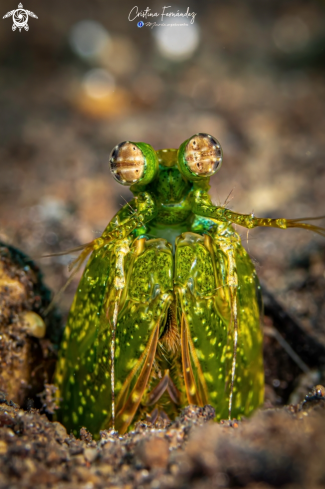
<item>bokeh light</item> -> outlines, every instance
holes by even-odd
[[[198,47],[200,39],[199,29],[197,25],[188,23],[188,26],[178,27],[169,27],[161,26],[153,31],[159,52],[166,58],[173,61],[183,61],[190,58]]]
[[[70,43],[74,52],[83,58],[90,59],[95,58],[110,44],[110,37],[106,29],[98,22],[91,20],[83,20],[73,25],[70,34]]]
[[[307,43],[309,39],[309,30],[305,22],[300,18],[296,16],[283,16],[276,22],[273,31],[273,39],[276,46],[281,50],[286,53],[291,53],[297,50],[304,48]]]
[[[100,68],[96,68],[87,72],[84,77],[82,84],[85,91],[88,96],[96,99],[100,99],[105,97],[113,92],[115,88],[115,82],[113,76],[106,70]]]

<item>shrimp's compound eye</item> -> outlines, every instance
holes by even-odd
[[[213,137],[207,134],[199,133],[189,139],[184,152],[184,160],[191,173],[197,176],[208,177],[212,176],[221,167],[222,161],[222,151],[220,143]]]
[[[120,183],[124,185],[131,185],[138,182],[144,174],[145,168],[145,158],[140,148],[134,143],[126,141],[119,144],[112,150],[109,161],[110,161],[110,169],[115,179]]]

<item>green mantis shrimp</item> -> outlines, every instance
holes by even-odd
[[[200,133],[189,138],[177,149],[155,150],[147,143],[123,142],[114,148],[110,157],[110,170],[120,184],[129,186],[135,197],[117,213],[99,238],[80,248],[82,252],[72,265],[77,272],[88,255],[92,253],[78,287],[67,322],[55,376],[60,402],[58,419],[76,434],[83,425],[96,435],[102,429],[116,429],[121,435],[146,416],[153,422],[159,416],[172,420],[187,403],[202,406],[210,404],[215,408],[216,420],[247,416],[263,403],[264,393],[261,316],[261,290],[254,266],[232,224],[251,229],[258,226],[286,229],[295,227],[314,231],[324,236],[324,229],[304,222],[300,219],[271,219],[236,213],[223,206],[214,206],[208,193],[210,177],[221,168],[222,150],[219,142],[212,136]]]

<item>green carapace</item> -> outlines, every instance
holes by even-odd
[[[255,269],[232,223],[250,229],[260,225],[285,229],[296,226],[325,234],[322,228],[304,223],[299,219],[267,219],[236,213],[223,206],[214,206],[208,193],[210,177],[218,171],[222,162],[222,150],[218,141],[210,135],[199,133],[187,140],[177,149],[155,150],[146,143],[123,142],[114,148],[110,157],[110,170],[120,184],[129,186],[135,197],[121,209],[110,222],[101,237],[84,246],[80,255],[73,263],[76,272],[91,251],[90,258],[78,287],[67,322],[55,376],[60,404],[58,419],[70,430],[77,434],[82,426],[97,436],[101,429],[114,429],[123,434],[139,420],[148,419],[154,422],[157,417],[174,419],[187,404],[202,406],[209,404],[215,408],[216,419],[247,417],[263,403],[264,393],[261,316],[261,291]]]

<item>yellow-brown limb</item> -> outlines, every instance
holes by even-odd
[[[43,255],[39,258],[53,257],[57,256],[61,256],[71,254],[84,249],[93,243],[94,242],[90,242],[75,248],[59,252]]]
[[[117,413],[116,418],[116,427],[121,434],[125,433],[133,418],[138,408],[149,379],[156,352],[159,335],[159,322],[155,327],[149,341],[148,347],[147,348],[139,360],[136,366],[129,375],[126,380],[118,399],[116,409]],[[130,394],[125,399],[135,374],[135,370],[138,370],[141,365],[142,365],[141,371],[137,380]]]
[[[183,311],[181,322],[181,338],[182,358],[183,372],[188,402],[191,404],[195,404],[201,406],[208,404],[208,395],[206,383],[203,374],[202,369],[200,364],[190,335],[188,326],[184,312]],[[198,383],[196,383],[192,367],[192,359],[198,374]]]
[[[193,194],[193,211],[195,214],[222,221],[240,225],[249,229],[257,227],[272,227],[281,229],[296,228],[300,228],[315,232],[320,235],[325,237],[325,228],[320,226],[316,226],[300,221],[308,221],[321,219],[325,217],[325,216],[289,219],[281,218],[277,219],[267,218],[257,218],[253,213],[249,214],[242,214],[234,212],[222,206],[214,206],[212,203],[209,195],[201,190],[195,190]]]
[[[89,254],[92,250],[91,248],[86,248],[75,261],[74,261],[72,266],[75,268],[66,282],[63,286],[59,291],[59,292],[55,294],[52,300],[49,305],[44,312],[45,317],[46,316],[54,306],[55,303],[59,301],[62,295],[80,269],[83,263],[86,259]]]

